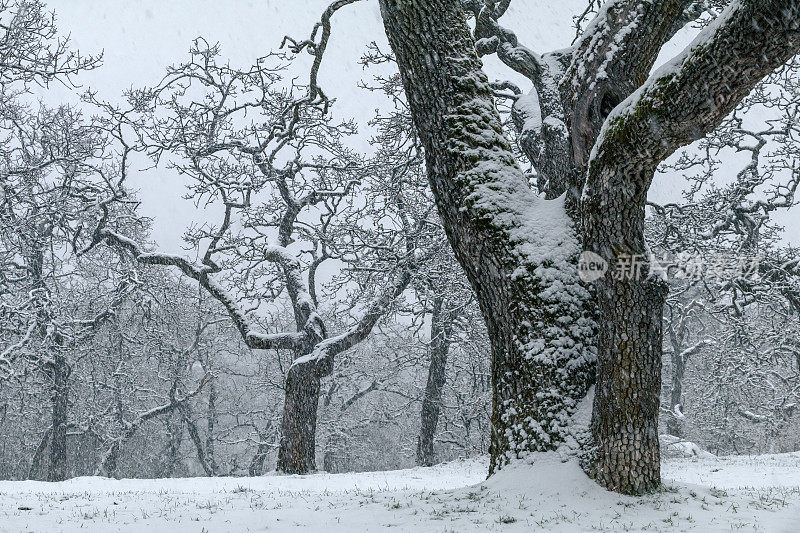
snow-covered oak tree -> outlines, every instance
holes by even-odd
[[[364,340],[395,299],[407,289],[419,261],[425,259],[418,246],[430,231],[427,216],[409,217],[395,190],[374,203],[382,207],[371,213],[352,196],[365,174],[373,172],[395,174],[401,187],[404,172],[384,165],[378,166],[347,148],[344,139],[355,131],[351,123],[338,123],[324,113],[329,104],[316,87],[283,86],[281,78],[285,56],[269,55],[248,69],[235,69],[219,62],[219,47],[198,39],[192,48],[189,62],[170,68],[159,85],[129,93],[129,110],[98,102],[110,117],[107,130],[118,139],[125,162],[135,152],[145,152],[156,163],[174,169],[188,180],[188,197],[221,213],[218,225],[207,223],[187,229],[186,242],[197,252],[198,260],[149,250],[103,221],[94,229],[94,245],[103,242],[128,250],[141,264],[173,266],[195,280],[227,309],[248,348],[292,351],[295,360],[287,374],[278,467],[283,472],[304,473],[315,469],[315,431],[321,379],[331,373],[335,356]],[[338,290],[323,291],[316,275],[322,266],[332,262],[346,265],[345,271],[371,272],[369,289],[343,307],[361,310],[338,335],[329,335],[318,305],[336,306]],[[265,333],[257,311],[285,296],[290,301],[296,327],[288,331]],[[372,223],[378,230],[366,231],[363,225]]]
[[[89,367],[81,369],[80,377],[87,383],[85,397],[91,398],[85,416],[92,421],[92,430],[99,442],[94,475],[117,476],[120,463],[126,463],[130,441],[156,420],[180,414],[187,417],[190,401],[206,389],[212,410],[215,397],[210,363],[205,357],[202,376],[186,390],[186,382],[193,381],[186,371],[203,358],[199,354],[215,345],[206,339],[214,326],[227,318],[216,316],[197,298],[188,298],[186,292],[194,290],[188,283],[170,278],[155,279],[160,273],[151,267],[144,269],[140,282],[144,287],[139,297],[120,307],[104,335],[98,335],[89,358]],[[197,446],[197,460],[208,475],[215,475],[217,471],[212,445]],[[148,365],[159,368],[159,372],[144,372]],[[213,421],[208,440],[213,439]]]
[[[649,76],[659,51],[675,31],[698,14],[695,1],[607,1],[572,48],[539,55],[521,45],[514,34],[497,23],[511,1],[380,0],[381,11],[387,35],[397,60],[414,121],[425,151],[429,179],[448,238],[478,297],[492,344],[494,389],[492,469],[525,452],[555,448],[569,436],[570,416],[595,377],[594,360],[598,359],[591,431],[590,472],[602,486],[631,494],[653,489],[660,481],[657,429],[662,341],[662,318],[666,288],[659,279],[647,276],[644,218],[648,190],[657,166],[677,149],[696,140],[715,128],[761,79],[790,59],[800,49],[800,3],[792,0],[734,1],[683,53]],[[521,142],[544,186],[536,192],[521,171],[502,130],[489,85],[478,56],[495,52],[507,65],[531,79],[534,89],[516,102]],[[590,287],[580,282],[575,264],[581,248],[599,255],[613,265],[627,257],[643,258],[643,275],[614,277],[612,268]],[[475,17],[474,32],[467,22],[467,12]]]

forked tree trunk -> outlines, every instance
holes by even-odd
[[[446,369],[452,331],[452,317],[450,312],[444,308],[443,298],[439,297],[434,300],[432,312],[431,327],[430,362],[427,382],[422,404],[421,417],[421,425],[416,454],[417,464],[421,466],[431,466],[435,463],[434,440],[442,403],[442,392],[446,378]]]
[[[289,474],[305,474],[316,470],[315,455],[315,442],[317,415],[320,391],[320,374],[316,365],[307,364],[292,366],[289,371],[286,380],[285,399],[277,464],[277,471]]]
[[[62,481],[67,479],[67,441],[68,419],[68,398],[69,388],[68,383],[69,371],[66,359],[62,354],[57,352],[52,365],[53,392],[52,401],[52,430],[50,442],[50,462],[47,481]]]
[[[602,485],[623,493],[639,493],[653,489],[659,484],[658,442],[657,437],[659,376],[665,292],[664,283],[648,275],[648,259],[644,236],[644,219],[647,193],[658,165],[679,147],[691,143],[715,128],[766,75],[789,59],[800,47],[800,3],[796,0],[746,0],[733,4],[715,28],[669,69],[639,89],[636,98],[627,102],[623,111],[608,118],[590,164],[583,199],[584,246],[616,266],[623,264],[626,275],[613,277],[610,270],[598,283],[598,298],[604,325],[598,348],[599,381],[593,421],[596,450],[595,476]],[[634,261],[640,263],[640,269],[630,268]]]
[[[583,192],[580,208],[584,247],[615,265],[618,259],[644,261],[642,277],[614,279],[610,272],[597,283],[601,328],[597,393],[593,418],[596,458],[594,473],[601,485],[622,492],[644,492],[659,484],[657,424],[664,284],[647,278],[643,224],[647,193],[657,166],[679,147],[691,143],[718,125],[760,80],[800,50],[800,3],[796,0],[744,0],[733,4],[719,24],[656,81],[646,84],[616,117],[606,119],[613,108],[646,80],[659,50],[682,17],[687,1],[646,2],[618,0],[604,5],[600,22],[573,51],[571,67],[561,85],[577,180],[575,190]],[[588,332],[593,309],[573,281],[557,246],[531,262],[527,238],[538,232],[521,206],[537,204],[524,184],[502,131],[459,0],[380,0],[385,29],[396,58],[416,129],[424,146],[429,180],[449,240],[477,295],[492,343],[494,401],[491,470],[519,452],[553,448],[574,402],[586,389],[585,371],[593,360]],[[494,37],[498,52],[516,47],[516,39],[501,31]],[[599,127],[608,126],[602,139]],[[572,236],[560,243],[566,248]]]

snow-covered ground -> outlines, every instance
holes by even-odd
[[[800,453],[751,457],[670,458],[663,463],[664,491],[644,497],[625,497],[599,489],[574,463],[561,463],[555,455],[538,455],[531,463],[508,468],[486,481],[486,459],[474,459],[425,468],[355,474],[319,474],[308,476],[267,476],[255,478],[201,478],[154,480],[114,480],[90,477],[52,484],[41,482],[0,482],[0,531],[118,531],[135,532],[310,531],[335,532],[400,531],[451,532],[482,531],[733,531],[800,532]]]

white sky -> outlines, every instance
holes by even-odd
[[[192,39],[201,35],[211,42],[220,41],[222,55],[234,65],[245,66],[279,45],[284,35],[305,38],[331,0],[48,0],[48,8],[56,11],[60,31],[71,35],[74,46],[84,53],[104,52],[104,65],[98,70],[84,74],[78,80],[82,86],[97,89],[103,99],[117,100],[126,88],[155,84],[160,80],[166,66],[186,60]],[[356,88],[356,82],[366,77],[357,61],[371,40],[388,49],[380,18],[377,0],[362,0],[343,8],[333,16],[333,34],[320,75],[320,81],[327,94],[338,99],[337,114],[355,117],[361,124],[370,119],[383,97]],[[138,174],[133,184],[140,190],[143,214],[154,218],[153,236],[166,252],[180,249],[182,231],[190,221],[206,218],[181,197],[184,189],[181,179],[162,170]],[[586,5],[586,0],[515,0],[502,21],[517,33],[523,43],[538,52],[569,46],[574,34],[571,16]],[[657,200],[676,199],[680,184],[661,180],[654,183],[650,196]],[[689,32],[664,47],[661,61],[674,56],[692,38]],[[511,78],[509,70],[490,59],[485,66],[489,76]],[[799,225],[797,211],[779,218],[794,231]],[[59,88],[44,98],[49,101],[65,97]]]

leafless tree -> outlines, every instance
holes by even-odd
[[[351,123],[335,123],[323,112],[329,103],[317,95],[314,88],[280,85],[283,55],[269,55],[247,70],[237,70],[218,62],[219,48],[200,39],[194,42],[190,62],[171,68],[158,86],[129,93],[130,109],[124,110],[101,104],[110,117],[108,130],[121,144],[122,159],[139,150],[189,179],[188,196],[204,206],[217,206],[223,212],[218,225],[205,224],[188,229],[187,241],[198,253],[199,261],[150,251],[101,220],[94,230],[94,243],[104,242],[128,250],[140,263],[172,266],[194,279],[226,308],[249,348],[290,350],[295,358],[288,372],[278,465],[281,471],[302,473],[315,469],[314,431],[321,378],[331,373],[334,356],[364,339],[392,301],[408,287],[417,261],[415,242],[427,223],[391,228],[393,242],[359,243],[369,251],[354,253],[353,239],[359,237],[360,229],[341,229],[360,210],[351,193],[372,167],[345,146],[343,139],[355,131]],[[332,258],[350,264],[366,254],[370,259],[358,269],[381,271],[381,283],[372,290],[373,298],[359,306],[363,311],[338,334],[330,336],[320,314],[317,273],[321,265]],[[260,333],[256,309],[285,296],[294,310],[296,331]],[[125,139],[129,129],[136,135],[132,142]]]
[[[647,191],[658,165],[676,150],[712,131],[763,78],[789,60],[800,46],[796,1],[739,1],[730,7],[682,54],[648,78],[660,48],[686,19],[692,1],[648,2],[622,0],[606,2],[572,48],[541,55],[521,45],[515,35],[497,22],[511,2],[438,0],[403,2],[383,0],[380,5],[386,31],[397,60],[414,121],[425,151],[430,183],[450,242],[477,295],[492,339],[494,387],[492,470],[524,451],[556,448],[570,430],[568,420],[578,400],[585,395],[594,376],[594,349],[598,357],[589,472],[605,487],[626,493],[652,490],[660,481],[657,431],[665,286],[653,276],[614,277],[612,268],[589,289],[579,281],[574,264],[582,246],[615,265],[622,257],[645,257],[644,219]],[[493,104],[493,90],[482,71],[478,56],[492,53],[531,81],[534,90],[514,102],[520,126],[520,143],[534,166],[541,189],[537,195],[517,165]],[[474,32],[466,22],[467,11],[475,17]]]

